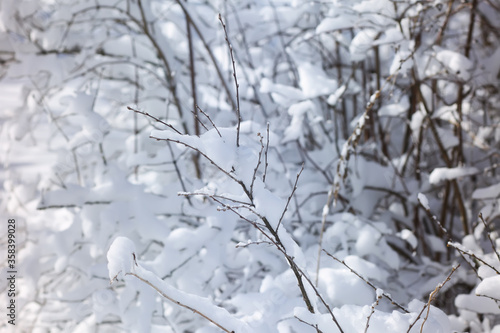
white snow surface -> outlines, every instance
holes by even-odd
[[[110,279],[113,280],[118,274],[133,273],[144,282],[148,283],[152,286],[163,296],[168,297],[170,301],[177,302],[183,305],[194,309],[215,322],[223,326],[231,331],[240,332],[250,332],[247,324],[237,319],[226,310],[215,305],[209,299],[195,295],[187,293],[175,288],[159,278],[157,275],[141,267],[138,263],[136,266],[132,259],[132,253],[136,252],[135,247],[131,240],[125,237],[118,237],[112,244],[108,253],[108,266]]]
[[[484,188],[475,189],[472,195],[472,198],[475,199],[479,200],[496,198],[500,196],[500,182],[499,184],[495,184]]]
[[[474,295],[458,295],[455,300],[455,304],[458,308],[478,313],[483,314],[500,314],[500,310],[497,305],[495,301],[491,299],[486,297],[482,297]],[[489,285],[486,289],[489,291],[490,290]]]
[[[353,27],[354,23],[352,18],[343,16],[340,16],[336,17],[328,17],[324,19],[323,20],[316,28],[316,33],[318,34],[325,33],[337,30],[350,28]]]
[[[126,237],[117,237],[113,242],[110,247],[107,254],[109,278],[110,278],[111,282],[120,276],[123,277],[125,273],[133,272],[135,268],[133,258],[133,253],[136,253],[135,245],[131,240]]]
[[[417,196],[419,201],[426,210],[430,210],[429,202],[426,196],[422,193],[418,193],[418,195]]]
[[[498,287],[500,284],[500,275],[496,275],[494,276],[488,277],[484,279],[484,280],[480,282],[476,289],[476,294],[478,295],[485,296],[493,298],[497,300],[500,300],[500,288]]]
[[[443,50],[436,46],[434,48],[436,52],[436,59],[444,65],[451,73],[456,75],[460,78],[464,80],[469,80],[471,76],[470,72],[473,67],[473,63],[466,57],[460,53],[449,50]]]
[[[282,141],[284,143],[302,138],[303,134],[304,126],[304,120],[308,113],[314,112],[315,106],[310,100],[307,100],[291,105],[288,110],[288,114],[292,117],[290,124],[285,130],[284,135]]]
[[[434,185],[446,180],[451,180],[476,174],[480,171],[476,168],[472,167],[457,167],[453,168],[435,168],[431,173],[429,177],[429,182]]]
[[[363,30],[358,32],[351,42],[349,49],[351,57],[351,61],[361,61],[365,59],[369,50],[370,50],[374,42],[374,39],[377,34],[376,30]]]
[[[320,96],[333,94],[338,88],[338,84],[336,80],[330,78],[324,71],[321,67],[308,62],[303,62],[298,65],[298,71],[300,78],[300,83],[303,94],[304,92],[304,97],[308,98],[312,98]]]

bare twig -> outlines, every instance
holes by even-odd
[[[146,112],[138,110],[128,106],[127,109],[133,111],[133,112],[141,114],[153,119],[154,120],[170,128],[176,132],[176,133],[181,135],[183,134],[170,124],[169,124],[154,116]]]
[[[192,26],[195,30],[200,39],[212,62],[223,87],[226,92],[227,96],[230,101],[233,108],[237,107],[236,103],[231,95],[230,91],[228,87],[227,83],[224,78],[221,70],[219,66],[216,58],[212,50],[212,48],[205,39],[203,35],[195,21],[190,14],[182,0],[176,0],[177,3],[182,9],[185,14],[189,19]]]
[[[250,192],[253,196],[253,189],[254,183],[257,177],[257,172],[259,167],[261,163],[261,159],[264,148],[263,139],[261,133],[258,133],[260,145],[261,145],[261,149],[259,150],[258,159],[257,163],[254,169],[254,170],[250,187]]]
[[[208,131],[208,129],[202,121],[200,120],[198,115],[197,112],[191,111],[194,116],[195,120],[207,131]]]
[[[287,200],[287,202],[280,218],[278,224],[276,228],[276,232],[277,232],[280,225],[288,208],[290,202],[297,188],[297,184],[300,176],[304,169],[304,165],[303,163],[301,169],[299,172],[296,177],[296,179],[291,193]]]
[[[483,217],[482,213],[479,213],[479,218],[485,226],[486,232],[485,231],[487,238],[488,238],[491,245],[493,251],[496,255],[500,263],[500,255],[492,238],[491,237],[491,232],[490,232],[488,224],[485,221]]]
[[[423,331],[423,327],[427,320],[430,313],[431,302],[434,300],[437,294],[447,282],[451,279],[451,275],[460,267],[460,263],[458,265],[452,268],[452,270],[444,281],[436,287],[434,291],[430,294],[429,300],[427,304],[427,312],[423,322],[421,326],[420,333],[424,332]]]
[[[442,288],[451,278],[452,274],[460,267],[460,264],[456,265],[458,266],[453,267],[451,271],[448,275],[447,278],[434,289],[429,296],[429,299],[427,303],[422,309],[412,324],[410,324],[409,329],[408,327],[407,333],[409,333],[414,325],[416,324],[421,317],[426,308],[427,312],[420,329],[420,333],[424,332],[423,331],[423,327],[425,324],[427,320],[430,313],[431,302],[435,299],[437,294]]]
[[[266,140],[265,157],[265,164],[264,171],[262,179],[263,182],[265,183],[267,173],[268,163],[268,154],[270,138],[269,139],[270,133],[270,126],[268,121],[267,124],[266,132],[267,132]]]
[[[223,21],[220,12],[218,18],[221,23],[224,30],[225,35],[225,39],[227,43],[230,52],[231,62],[232,60],[233,73],[233,77],[235,82],[236,92],[236,101],[237,105],[236,109],[237,117],[237,137],[236,144],[238,148],[239,146],[240,127],[241,121],[240,107],[239,92],[239,85],[237,79],[236,71],[235,62],[233,54],[233,49],[228,37],[226,26]]]
[[[187,36],[189,49],[189,66],[191,86],[191,92],[193,107],[193,112],[196,119],[197,117],[197,110],[196,106],[198,105],[197,99],[196,88],[196,69],[195,65],[194,56],[193,40],[191,30],[191,20],[189,15],[185,11]],[[195,122],[195,133],[198,137],[200,135],[200,131],[199,127],[198,122]]]
[[[187,190],[179,168],[177,163],[177,159],[176,159],[170,142],[167,142],[167,143],[171,157],[172,163],[173,164],[180,183],[183,190],[184,191],[186,192]],[[187,197],[188,202],[191,207],[192,205],[191,198]]]
[[[323,250],[327,255],[336,261],[342,264],[343,265],[362,280],[366,283],[373,289],[376,291],[378,288],[375,286],[369,281],[362,276],[349,266],[344,261],[337,258],[325,250]],[[410,312],[404,307],[392,299],[392,297],[388,294],[384,292],[383,291],[382,296],[389,300],[392,304],[396,306],[406,313]]]
[[[77,174],[78,183],[81,187],[82,185],[82,181],[80,169],[76,152],[76,150],[74,147],[71,151],[73,158],[75,166],[76,176]]]
[[[208,114],[206,113],[197,105],[198,106],[196,106],[199,111],[208,119],[214,128],[217,132],[219,136],[219,137],[223,137],[222,136],[219,130]]]
[[[327,302],[324,299],[319,292],[318,288],[317,288],[305,273],[297,267],[297,269],[300,273],[306,280],[313,289],[316,295],[323,305],[325,306],[329,313],[333,321],[334,322],[341,333],[345,333],[344,332],[342,328],[336,318]]]

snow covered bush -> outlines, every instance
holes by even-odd
[[[5,170],[0,171],[3,188],[0,210],[18,221],[19,330],[81,331],[242,332],[403,332],[498,331],[500,324],[498,305],[499,153],[499,6],[490,0],[446,1],[339,0],[328,2],[292,1],[172,1],[138,0],[23,1],[5,0],[0,4],[1,153]]]

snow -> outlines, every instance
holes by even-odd
[[[438,237],[433,235],[427,235],[426,240],[430,248],[437,253],[447,253],[447,249],[445,244],[443,241],[442,237]]]
[[[357,256],[351,255],[345,258],[344,260],[347,265],[359,274],[366,279],[371,280],[369,281],[375,280],[384,284],[387,282],[387,278],[389,277],[389,273],[382,270],[376,265]]]
[[[315,106],[310,100],[307,100],[302,102],[291,105],[287,112],[292,118],[290,125],[285,129],[284,136],[281,142],[285,143],[291,141],[296,140],[302,137],[303,135],[304,124],[303,123],[305,118],[308,113],[313,113]]]
[[[377,32],[373,30],[363,30],[358,32],[351,42],[349,47],[349,51],[351,56],[351,61],[356,62],[364,60],[366,57],[368,52],[371,48],[373,44],[375,36],[377,35]]]
[[[478,200],[490,199],[499,197],[500,195],[500,183],[498,184],[493,185],[483,188],[479,188],[475,190],[472,194],[472,198]]]
[[[345,92],[347,88],[348,87],[344,84],[335,91],[335,93],[334,93],[328,97],[327,103],[330,105],[335,106],[341,97]]]
[[[306,98],[304,92],[300,89],[294,87],[276,83],[274,83],[270,80],[268,78],[264,78],[260,83],[260,93],[271,93],[278,103],[282,105],[287,106],[294,102],[300,101]]]
[[[497,305],[495,301],[489,298],[472,295],[462,295],[464,294],[456,296],[458,297],[455,300],[455,304],[458,308],[482,314],[500,314],[500,310]]]
[[[422,206],[428,211],[430,210],[429,202],[427,198],[424,194],[420,193],[418,193],[417,197]]]
[[[436,59],[444,65],[451,73],[456,75],[463,80],[469,80],[471,76],[470,72],[473,67],[473,64],[470,60],[460,53],[449,50],[444,50],[436,46],[433,48],[436,52]]]
[[[429,182],[434,185],[438,184],[446,180],[451,180],[476,174],[480,171],[476,168],[472,167],[456,167],[454,168],[435,168],[431,173],[429,177]]]
[[[342,16],[332,18],[330,17],[325,18],[316,28],[316,33],[318,34],[325,33],[337,30],[346,29],[353,27],[354,23],[351,18]]]
[[[303,62],[298,65],[298,72],[300,77],[300,81],[301,89],[303,93],[305,98],[312,98],[324,95],[328,95],[332,94],[337,90],[338,86],[337,81],[330,78],[324,71],[321,67],[311,64],[313,63]]]
[[[402,239],[408,242],[413,249],[414,249],[417,247],[418,243],[418,241],[416,237],[412,231],[407,229],[402,229],[398,234]]]
[[[120,277],[122,277],[127,273],[135,271],[133,256],[136,252],[135,245],[129,238],[120,236],[115,239],[111,245],[109,249],[107,254],[109,277],[111,282]]]
[[[385,105],[378,110],[377,114],[382,117],[400,117],[404,116],[407,111],[409,106],[405,103],[406,104],[400,103],[396,103],[398,104],[393,104]]]
[[[495,275],[497,276],[493,276],[485,278],[484,280],[480,282],[476,289],[476,294],[478,295],[490,297],[497,300],[500,300],[500,288],[497,287],[500,285],[500,275]]]
[[[222,326],[230,331],[239,332],[250,332],[248,325],[244,322],[239,320],[233,316],[225,309],[215,305],[207,298],[187,293],[175,288],[159,278],[153,273],[143,268],[140,265],[135,268],[135,273],[142,281],[154,286],[154,289],[159,292],[162,296],[167,297],[172,301],[195,310]]]

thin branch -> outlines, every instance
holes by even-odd
[[[177,175],[180,182],[182,188],[185,193],[187,190],[184,182],[179,168],[177,164],[177,160],[176,159],[170,142],[167,142],[168,147],[170,152],[172,162]],[[192,205],[192,203],[190,197],[187,197],[188,202],[191,207]]]
[[[322,332],[317,326],[317,324],[315,325],[309,323],[300,318],[295,315],[294,317],[300,322],[313,328],[316,329],[317,332],[321,332],[322,333]]]
[[[259,167],[261,163],[261,159],[264,148],[263,139],[261,133],[258,133],[261,149],[259,150],[258,159],[256,166],[254,169],[254,170],[250,187],[250,192],[253,196],[253,189],[254,183],[257,177],[257,172]]]
[[[208,119],[214,128],[217,132],[219,136],[219,137],[223,137],[222,136],[220,132],[215,124],[207,113],[205,113],[198,105],[196,106],[199,111]]]
[[[283,252],[279,245],[276,242],[272,237],[265,232],[261,226],[258,225],[256,221],[253,221],[242,215],[236,210],[232,207],[226,204],[217,198],[218,197],[211,196],[210,198],[221,205],[225,210],[228,210],[234,213],[240,218],[244,221],[248,222],[258,230],[259,230],[264,237],[268,238],[270,242],[274,245],[282,252]]]
[[[82,186],[82,181],[80,169],[78,162],[77,154],[76,153],[75,148],[74,148],[71,150],[73,158],[75,165],[75,169],[79,185]]]
[[[235,62],[233,54],[233,49],[228,37],[226,26],[223,21],[220,12],[218,17],[220,22],[221,22],[225,35],[225,39],[227,43],[230,52],[231,62],[232,60],[233,75],[235,83],[236,91],[236,101],[237,105],[236,109],[237,117],[237,137],[236,144],[238,148],[239,146],[240,127],[241,121],[240,107],[239,90],[239,85],[237,79],[235,64]]]
[[[195,120],[207,131],[208,131],[208,129],[202,121],[200,120],[198,115],[197,112],[193,111],[190,112],[194,115]],[[199,134],[198,135],[199,137]]]
[[[500,255],[492,238],[491,237],[491,232],[490,232],[488,224],[485,221],[483,217],[482,213],[479,213],[479,219],[481,220],[485,227],[486,231],[486,235],[489,240],[490,243],[493,251],[496,255],[500,263]]]
[[[192,27],[194,28],[200,39],[212,62],[219,78],[234,109],[237,105],[232,96],[228,87],[227,83],[224,78],[217,62],[217,60],[211,48],[205,39],[203,35],[198,27],[196,23],[192,18],[184,4],[182,0],[178,0],[176,1],[184,12],[186,16],[190,19]]]
[[[456,265],[458,266],[453,267],[451,271],[448,275],[447,278],[434,289],[429,296],[429,299],[427,303],[422,309],[412,324],[410,324],[409,329],[408,327],[407,333],[409,333],[414,325],[416,324],[425,310],[427,308],[427,312],[420,329],[420,333],[424,332],[423,331],[423,327],[427,320],[430,313],[430,309],[431,303],[436,297],[437,294],[442,288],[451,278],[452,274],[460,267],[460,264]]]
[[[266,141],[265,158],[265,166],[263,175],[262,180],[264,184],[265,182],[267,173],[268,163],[268,154],[270,138],[270,128],[269,122],[267,122],[267,128],[266,130],[267,134]]]
[[[458,265],[452,268],[452,270],[447,277],[445,281],[438,285],[435,289],[430,295],[429,300],[426,306],[427,306],[427,312],[423,322],[421,326],[420,333],[424,332],[423,331],[423,328],[427,320],[430,313],[431,302],[434,300],[437,294],[442,288],[451,278],[452,274],[460,267],[460,263]]]
[[[369,325],[371,318],[375,311],[375,307],[378,306],[380,301],[383,296],[384,295],[378,295],[376,299],[376,301],[371,307],[371,311],[368,317],[367,318],[367,324],[366,322],[364,333],[367,333],[369,326]]]
[[[277,226],[276,228],[276,232],[277,232],[280,225],[288,208],[290,201],[294,194],[297,189],[297,186],[299,178],[304,169],[304,165],[303,163],[301,169],[299,172],[296,177],[296,179],[291,193],[287,200],[286,206],[285,207],[282,213]]]
[[[138,113],[146,116],[170,128],[176,132],[176,133],[181,135],[183,134],[170,124],[169,124],[154,116],[146,112],[135,109],[128,106],[127,105],[127,109],[136,113]]]
[[[493,270],[496,274],[500,275],[500,271],[498,270],[492,265],[488,263],[487,262],[476,255],[471,251],[469,249],[469,251],[461,249],[457,244],[452,242],[448,242],[447,246],[455,248],[455,249],[461,253],[461,254],[466,255],[479,262],[487,266]]]
[[[159,57],[163,64],[168,87],[171,93],[173,98],[180,117],[183,129],[187,135],[188,132],[188,128],[184,118],[181,103],[178,96],[177,90],[177,86],[175,81],[173,72],[166,56],[156,37],[151,31],[149,27],[149,23],[147,20],[145,12],[142,4],[142,0],[138,0],[138,5],[142,21],[142,25],[138,20],[135,20],[139,27],[143,29],[143,32],[149,40],[157,52],[158,57]]]
[[[420,205],[424,210],[429,218],[437,224],[440,229],[441,233],[441,236],[446,235],[446,236],[448,239],[448,241],[451,241],[452,239],[451,235],[449,234],[447,230],[437,218],[436,216],[432,214],[432,213],[420,200],[420,198],[417,198],[418,201]]]

